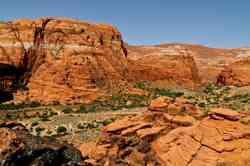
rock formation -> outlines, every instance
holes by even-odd
[[[72,146],[60,143],[56,140],[52,138],[43,138],[35,136],[30,135],[24,128],[24,127],[17,124],[9,123],[10,124],[1,123],[1,127],[5,127],[0,129],[0,166],[8,166],[10,165],[14,166],[23,165],[27,166],[32,165],[47,165],[54,166],[67,165],[78,166],[83,165],[83,158],[80,152]]]
[[[250,56],[250,49],[248,48],[231,49],[215,48],[210,48],[203,46],[199,45],[185,44],[160,44],[162,45],[140,46],[128,46],[128,56],[132,61],[136,61],[139,66],[133,65],[131,66],[135,66],[135,71],[138,71],[141,67],[143,72],[143,66],[147,72],[144,73],[152,73],[149,68],[156,69],[163,68],[162,56],[160,59],[159,55],[164,55],[165,55],[166,59],[172,59],[167,56],[174,56],[176,61],[181,65],[184,62],[180,59],[186,59],[181,56],[185,55],[189,55],[189,60],[186,61],[186,65],[180,66],[176,65],[175,73],[171,74],[179,74],[176,72],[183,72],[186,74],[183,74],[182,78],[189,77],[185,75],[189,73],[184,71],[188,70],[190,68],[194,68],[194,71],[199,72],[196,74],[195,80],[198,80],[197,75],[199,75],[201,83],[205,84],[211,82],[216,83],[217,78],[220,73],[224,68],[226,66],[238,60],[246,58]],[[166,62],[165,67],[169,65],[173,67],[174,70],[175,66]],[[149,59],[145,66],[143,65],[145,60],[145,59]],[[162,69],[158,77],[160,77],[164,71]],[[155,72],[152,78],[154,78],[157,72]],[[159,64],[158,62],[159,60],[162,64]],[[177,76],[175,79],[178,80]],[[148,74],[149,78],[150,74]],[[142,63],[139,62],[142,61]]]
[[[250,59],[248,58],[247,58],[235,62],[225,67],[218,76],[217,80],[218,84],[222,85],[226,85],[243,86],[249,86],[250,84],[250,80],[249,76],[250,70]]]
[[[127,71],[126,49],[124,48],[121,35],[114,27],[104,24],[93,24],[76,20],[57,18],[43,18],[35,20],[27,20],[23,19],[5,23],[1,23],[0,27],[0,62],[14,65],[20,68],[24,69],[24,80],[29,90],[25,92],[19,92],[16,96],[16,100],[24,100],[24,96],[30,100],[39,101],[43,103],[48,103],[53,101],[57,101],[65,103],[80,102],[84,102],[92,100],[101,95],[105,91],[115,85],[117,86],[126,79]]]
[[[15,96],[15,101],[33,100],[46,104],[54,102],[69,103],[67,104],[89,102],[113,90],[126,86],[130,82],[151,81],[161,85],[186,87],[194,89],[203,83],[216,82],[218,76],[225,66],[238,60],[249,56],[249,48],[235,49],[222,49],[203,47],[205,46],[182,44],[166,44],[151,46],[132,46],[125,44],[119,31],[110,25],[89,23],[77,20],[62,18],[50,17],[33,20],[23,19],[0,23],[0,63],[12,65],[18,68],[20,72],[18,78],[18,90]],[[246,70],[240,69],[241,74],[233,69],[233,76],[237,72],[238,75],[233,83],[227,78],[225,84],[237,84],[243,79],[246,81]],[[231,70],[225,69],[220,77],[223,83],[224,77],[229,77]],[[244,86],[249,84],[249,82],[244,83],[240,83]]]
[[[152,81],[162,83],[166,85],[170,85],[182,87],[193,88],[197,87],[200,83],[200,79],[196,63],[193,58],[185,48],[179,48],[176,52],[166,51],[156,48],[149,51],[148,52],[147,47],[139,49],[145,49],[145,51],[140,52],[136,52],[130,51],[128,55],[129,59],[129,65],[130,77],[129,77],[131,81],[139,82],[140,81]]]
[[[114,122],[107,126],[103,130],[103,138],[96,144],[82,144],[79,148],[83,155],[87,155],[91,158],[91,162],[96,164],[113,166],[117,165],[156,166],[201,166],[205,165],[209,166],[230,165],[245,166],[249,164],[250,159],[249,155],[250,131],[250,127],[239,122],[240,114],[228,109],[216,108],[212,109],[210,114],[206,117],[201,117],[194,118],[192,112],[188,115],[178,113],[174,114],[168,109],[164,112],[160,111],[155,107],[151,107],[151,111],[146,111],[143,115],[139,115],[132,117],[128,117]],[[154,100],[151,105],[156,105]]]

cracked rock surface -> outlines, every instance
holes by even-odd
[[[250,158],[245,155],[250,153],[250,141],[249,137],[250,133],[250,128],[240,123],[227,120],[215,120],[207,118],[193,126],[189,127],[183,127],[173,130],[167,134],[162,136],[156,140],[152,144],[152,149],[156,152],[156,156],[159,158],[161,165],[188,166],[204,165],[207,166],[215,166],[221,163],[234,164],[239,165],[244,162],[250,161]]]
[[[145,111],[143,115],[139,115],[132,117],[128,117],[114,122],[103,129],[103,138],[95,144],[81,145],[80,150],[83,155],[92,157],[97,164],[114,166],[117,165],[156,166],[229,166],[245,166],[249,165],[250,159],[250,127],[239,122],[239,114],[228,109],[216,108],[207,116],[200,120],[193,115],[186,115],[170,114],[166,111],[156,111],[152,110]],[[89,153],[84,149],[92,149]]]

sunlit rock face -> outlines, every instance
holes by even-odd
[[[128,47],[129,53],[128,52],[129,62],[130,80],[135,81],[148,81],[148,80],[156,82],[160,84],[170,85],[190,88],[194,88],[198,86],[201,82],[196,63],[193,57],[191,52],[183,46],[177,45],[176,46],[167,48],[163,47],[155,46],[132,46]]]
[[[111,87],[116,86],[125,81],[127,73],[126,49],[124,48],[121,35],[116,28],[105,24],[97,24],[62,18],[43,18],[35,20],[30,20],[22,19],[11,22],[0,24],[0,62],[14,65],[18,67],[23,66],[30,66],[29,77],[27,83],[28,91],[16,93],[16,100],[24,100],[28,99],[48,103],[56,101],[67,103],[87,102],[93,100],[103,94],[105,90],[112,89]],[[28,63],[25,64],[25,55],[28,55]]]
[[[241,86],[239,87],[246,86],[250,86],[250,80],[249,76],[250,70],[250,59],[248,58],[244,58],[231,64],[227,66],[222,70],[217,79],[218,84],[222,85],[226,85]]]
[[[187,80],[196,80],[197,83],[197,72],[195,77],[191,77],[191,72],[186,72],[191,69],[197,71],[200,78],[199,79],[201,84],[216,83],[218,76],[225,67],[226,66],[239,60],[245,59],[250,56],[250,48],[225,49],[223,48],[211,48],[204,46],[200,45],[188,44],[172,43],[168,44],[152,45],[150,46],[146,45],[138,46],[128,46],[128,56],[131,61],[136,63],[136,65],[131,65],[136,67],[132,70],[131,68],[132,72],[137,71],[143,72],[149,76],[146,71],[152,70],[155,68],[161,68],[161,72],[157,71],[152,79],[158,79],[162,80],[162,75],[164,79],[165,78],[162,73],[164,73],[163,70],[168,70],[165,68],[172,68],[168,66],[176,66],[171,69],[175,69],[175,71],[170,72],[176,81],[181,73],[181,79],[187,77]],[[171,65],[167,63],[164,65],[163,61],[169,61],[168,58],[171,61],[175,60],[178,65]],[[149,62],[142,66],[145,68],[141,70],[141,67],[137,67],[137,64],[143,64],[145,61]],[[185,65],[180,66],[186,61]],[[158,74],[158,77],[154,76]],[[185,84],[185,81],[181,81]],[[161,61],[161,65],[159,64]]]

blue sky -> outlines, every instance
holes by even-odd
[[[250,0],[4,0],[0,6],[0,20],[9,20],[22,17],[33,18],[44,16],[63,16],[98,22],[110,23],[116,26],[121,32],[125,41],[131,44],[156,44],[170,42],[192,43],[201,44],[213,47],[237,47],[250,46]]]

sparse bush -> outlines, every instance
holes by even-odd
[[[145,101],[146,99],[146,97],[141,95],[131,94],[128,95],[128,100],[142,101]]]
[[[11,120],[16,120],[17,119],[17,115],[15,114],[6,114],[5,118]]]
[[[49,121],[49,118],[46,116],[43,117],[39,120],[44,121]]]
[[[185,94],[182,92],[177,91],[170,89],[161,89],[157,88],[153,91],[155,91],[155,95],[158,96],[166,96],[174,98],[183,96]]]
[[[41,132],[45,130],[45,128],[40,127],[36,127],[38,128],[35,128],[35,130],[38,136],[42,133]]]
[[[50,104],[55,105],[60,105],[60,102],[58,101],[52,101],[52,103]]]
[[[145,90],[146,88],[146,83],[144,82],[139,82],[135,84],[134,87],[137,88]]]
[[[38,121],[35,121],[31,123],[31,127],[37,126],[39,123]]]
[[[27,102],[25,103],[20,103],[16,104],[12,103],[8,104],[0,104],[0,110],[15,110],[22,109],[28,107],[38,107],[42,105],[38,102]]]
[[[61,111],[66,114],[71,113],[73,112],[72,108],[68,107],[65,108]]]
[[[59,126],[59,128],[58,126],[56,130],[57,132],[58,133],[63,133],[67,132],[67,128],[63,126]]]
[[[105,119],[105,121],[104,119],[102,123],[103,125],[104,126],[111,124],[113,121],[112,119]]]
[[[29,104],[30,107],[38,107],[42,105],[38,102],[36,101],[31,101]]]
[[[89,106],[87,110],[87,112],[96,112],[98,108],[99,105],[100,107],[101,103],[97,102],[94,102],[90,105]]]
[[[81,105],[79,109],[79,112],[82,113],[86,113],[87,111],[85,107],[86,106]]]

